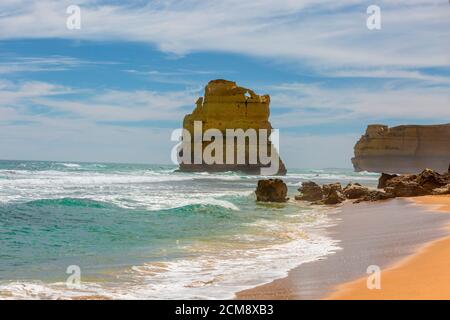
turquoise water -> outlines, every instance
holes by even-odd
[[[270,281],[283,275],[291,268],[301,263],[319,258],[338,249],[337,242],[323,235],[322,229],[331,222],[327,217],[327,209],[301,205],[293,201],[286,204],[256,204],[253,192],[259,177],[235,174],[177,173],[174,166],[88,163],[37,162],[29,161],[0,161],[0,298],[60,298],[84,295],[103,295],[114,298],[230,298],[236,291]],[[288,183],[290,195],[294,195],[300,182],[312,179],[322,183],[355,181],[370,185],[376,184],[377,175],[366,173],[354,173],[350,170],[331,169],[327,170],[290,170],[284,179]],[[64,286],[68,275],[65,270],[71,265],[80,266],[82,287],[75,289]]]

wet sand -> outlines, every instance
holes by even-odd
[[[326,298],[333,299],[446,299],[450,299],[450,235],[429,243],[420,248],[416,253],[406,258],[390,267],[381,273],[381,286],[379,290],[367,290],[366,277],[338,286],[335,292]],[[414,202],[421,205],[427,205],[430,210],[437,211],[444,211],[450,214],[450,196],[428,196],[413,199]]]
[[[326,231],[327,235],[340,241],[339,245],[342,249],[317,261],[303,264],[290,271],[286,278],[276,280],[268,284],[236,293],[236,299],[302,299],[345,298],[341,293],[350,292],[342,284],[352,282],[358,286],[362,283],[366,286],[367,268],[372,265],[376,265],[385,270],[422,249],[424,245],[433,241],[444,238],[450,234],[449,230],[445,227],[449,220],[450,216],[443,214],[434,208],[417,205],[408,199],[395,199],[383,202],[354,204],[348,203],[343,205],[340,212],[333,214],[333,218],[338,220],[337,224]],[[387,277],[382,270],[382,287],[386,286]],[[347,295],[349,299],[358,297]],[[423,197],[422,201],[430,201]],[[446,243],[440,246],[445,247]]]

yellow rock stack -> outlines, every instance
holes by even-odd
[[[440,172],[447,172],[450,162],[450,124],[444,124],[442,125],[405,125],[390,128],[384,125],[369,125],[365,133],[355,146],[355,156],[352,160],[355,170],[360,171],[364,170],[374,172],[399,173],[414,173],[419,172],[427,168]]]
[[[183,123],[183,128],[188,130],[194,136],[194,121],[201,121],[203,133],[209,129],[218,129],[225,135],[225,129],[243,129],[244,131],[248,129],[266,129],[269,135],[271,133],[272,127],[269,121],[270,109],[269,111],[270,95],[258,95],[250,89],[237,86],[236,82],[220,79],[210,81],[205,88],[204,97],[200,97],[196,102],[196,106],[192,113],[185,116]],[[252,174],[258,174],[260,169],[263,165],[259,164],[248,164],[248,140],[246,146],[246,164],[215,164],[211,165],[201,164],[180,164],[180,171],[206,171],[210,172],[223,171],[241,171]],[[278,174],[283,175],[287,172],[284,165],[280,158],[279,163],[279,170]],[[203,142],[204,149],[210,142]],[[224,156],[227,150],[224,148]],[[193,146],[191,149],[193,154]],[[270,148],[270,141],[268,145]]]

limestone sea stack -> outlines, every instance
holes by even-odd
[[[190,156],[189,163],[180,163],[180,171],[211,172],[238,171],[248,174],[260,174],[262,167],[270,167],[266,160],[262,161],[258,156],[256,161],[249,156],[250,144],[256,149],[258,154],[263,140],[257,136],[257,140],[252,142],[247,137],[241,145],[245,151],[245,161],[238,161],[237,157],[239,140],[235,139],[234,156],[230,155],[231,161],[227,161],[227,149],[225,145],[227,129],[241,129],[245,131],[253,128],[257,133],[261,129],[266,129],[268,137],[273,129],[269,120],[270,109],[269,111],[270,95],[258,95],[252,90],[239,86],[233,81],[219,79],[210,81],[205,88],[204,97],[200,97],[196,102],[196,106],[192,113],[185,116],[182,126],[194,137],[195,124],[202,123],[202,133],[209,129],[219,129],[223,136],[223,163],[216,163],[208,164],[203,160],[199,163],[194,160],[194,145],[191,139]],[[272,144],[269,139],[264,145],[268,156],[276,155],[278,170],[272,175],[286,175],[286,169],[275,148],[272,149]],[[207,141],[202,143],[202,151],[212,142]],[[183,147],[181,155],[187,150]]]
[[[390,128],[384,125],[369,125],[366,132],[356,144],[354,149],[355,155],[352,160],[355,171],[366,171],[382,173],[408,173],[419,172],[427,168],[429,168],[442,173],[448,170],[450,162],[450,124],[445,124],[441,125],[404,125]]]

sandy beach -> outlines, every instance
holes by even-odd
[[[428,196],[411,199],[396,199],[384,202],[355,204],[345,203],[335,217],[337,224],[326,231],[329,236],[340,240],[341,250],[318,261],[304,264],[290,271],[286,278],[276,280],[268,284],[240,292],[236,295],[237,299],[450,299],[450,275],[448,271],[450,267],[450,230],[448,226],[450,216],[442,213],[450,211],[450,196]],[[367,268],[371,265],[379,266],[381,270],[381,290],[367,290]]]
[[[382,272],[382,283],[380,290],[368,290],[366,284],[366,277],[338,286],[337,291],[328,296],[329,299],[426,299],[430,300],[441,299],[450,299],[450,235],[428,243],[423,246],[414,254],[400,261]],[[428,196],[410,199],[417,204],[427,206],[429,210],[450,213],[450,196]]]

